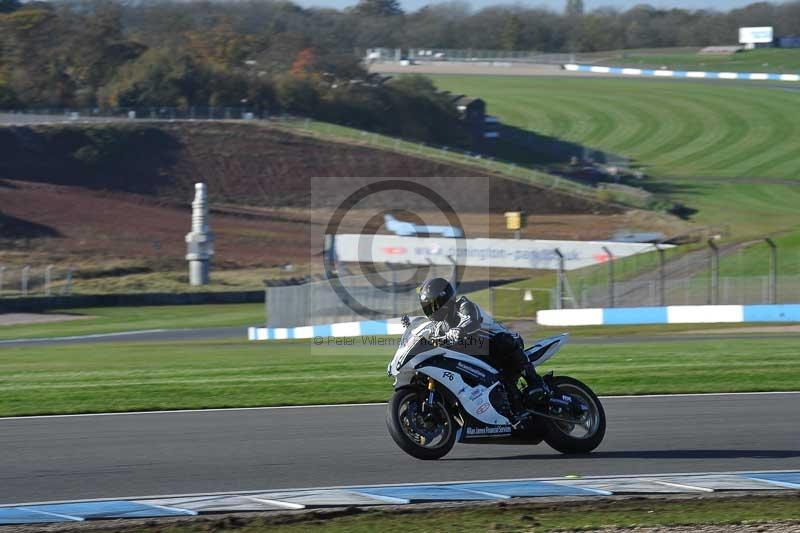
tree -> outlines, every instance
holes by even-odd
[[[584,15],[584,5],[583,0],[567,0],[565,11],[565,14],[569,17],[578,17]]]
[[[398,0],[360,0],[354,9],[355,13],[365,16],[378,17],[386,17],[402,15],[403,11]]]
[[[0,0],[0,13],[10,13],[19,9],[22,5],[19,0]]]
[[[522,38],[523,26],[522,21],[518,15],[514,14],[507,19],[501,38],[504,49],[512,51],[520,48]]]
[[[290,73],[295,77],[304,77],[309,75],[313,69],[315,61],[315,55],[313,50],[309,48],[304,49],[299,51],[290,69]]]

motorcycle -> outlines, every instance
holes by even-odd
[[[408,322],[396,352],[387,369],[387,375],[394,377],[394,393],[387,407],[387,424],[391,437],[402,450],[417,459],[432,460],[445,456],[456,443],[530,444],[535,445],[543,441],[563,454],[581,454],[591,452],[602,442],[606,427],[606,417],[600,400],[588,386],[573,378],[548,374],[543,377],[549,389],[545,400],[534,409],[524,409],[525,422],[512,425],[513,418],[505,386],[499,372],[484,360],[453,350],[446,338],[437,331],[436,324],[425,317],[416,317]],[[553,357],[569,338],[566,333],[539,340],[524,351],[529,361],[537,367]]]

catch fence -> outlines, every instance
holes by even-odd
[[[414,268],[371,270],[356,274],[345,272],[330,278],[298,285],[270,286],[266,288],[266,314],[268,327],[292,327],[399,317],[404,314],[419,314],[419,300],[417,289],[427,277],[449,277],[453,270],[447,267],[432,267],[423,270]]]
[[[0,266],[0,297],[50,296],[71,295],[73,287],[73,280],[75,271],[71,268],[58,267],[54,265],[36,266],[27,265],[21,266]]]

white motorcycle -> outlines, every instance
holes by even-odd
[[[543,376],[550,392],[536,410],[528,409],[523,413],[524,423],[512,425],[513,418],[505,387],[498,370],[481,359],[450,349],[447,340],[436,331],[435,323],[424,317],[414,317],[406,328],[386,373],[394,377],[395,392],[387,406],[387,423],[390,435],[402,450],[419,459],[439,459],[448,453],[456,443],[538,444],[543,441],[558,451],[567,454],[589,453],[602,443],[606,426],[604,409],[595,393],[579,380],[564,376]],[[551,358],[567,340],[568,333],[539,340],[524,351],[531,363],[538,366]]]

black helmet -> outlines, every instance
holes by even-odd
[[[455,291],[452,285],[446,280],[442,278],[434,278],[425,282],[421,287],[419,296],[421,306],[426,316],[434,320],[443,320],[448,314],[455,298]]]

